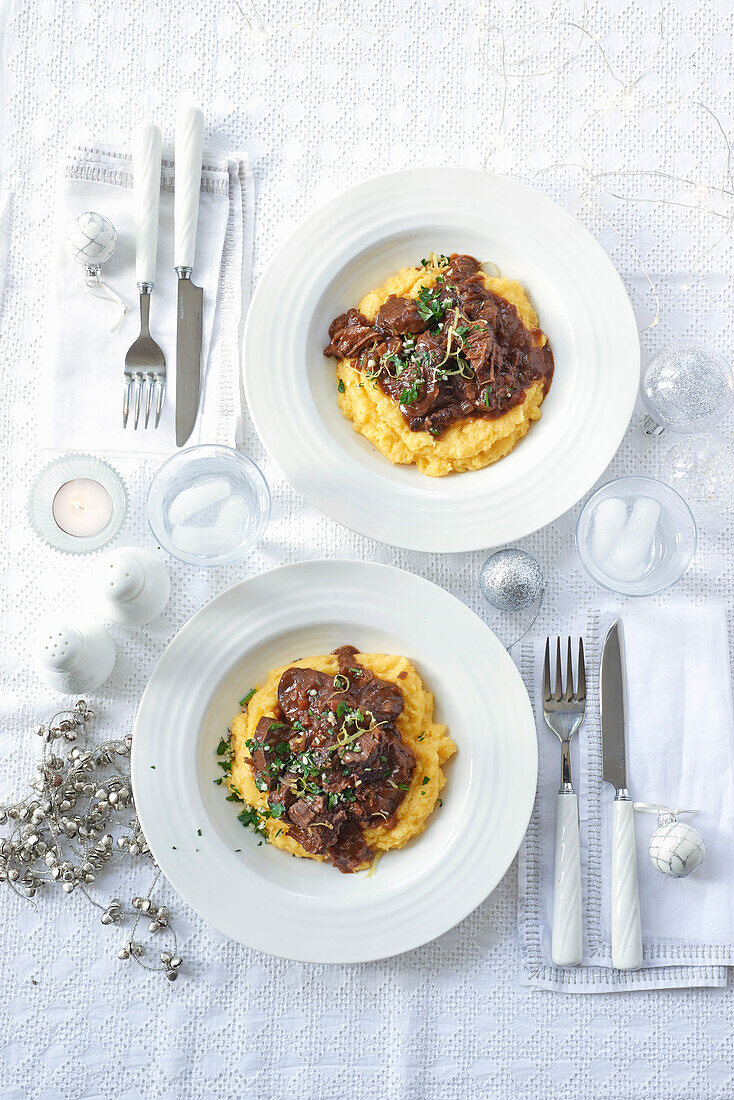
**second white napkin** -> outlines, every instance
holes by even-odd
[[[703,834],[708,854],[703,866],[685,880],[670,879],[653,868],[646,851],[657,818],[646,814],[635,814],[644,961],[642,970],[621,972],[612,968],[610,913],[611,829],[613,790],[601,780],[601,739],[598,686],[599,657],[605,632],[615,615],[592,613],[581,627],[587,655],[587,716],[574,745],[574,776],[579,797],[584,905],[584,955],[582,967],[558,968],[551,961],[555,801],[559,778],[559,745],[543,722],[540,695],[543,641],[523,646],[522,667],[538,720],[539,776],[536,803],[520,856],[520,937],[526,983],[540,987],[578,992],[727,984],[727,966],[734,963],[734,734],[725,613],[721,607],[666,607],[622,610],[625,636],[628,714],[628,777],[632,799],[702,811],[688,821]]]
[[[57,209],[53,284],[49,306],[50,336],[48,383],[43,389],[42,444],[49,448],[143,455],[171,453],[174,449],[177,278],[173,265],[173,161],[163,153],[159,232],[155,287],[151,301],[151,333],[166,356],[168,391],[159,429],[122,428],[123,366],[126,352],[138,334],[140,325],[136,281],[131,157],[125,152],[97,145],[75,148],[64,171]],[[246,155],[236,154],[216,156],[205,151],[201,185],[194,281],[204,289],[201,416],[189,443],[214,442],[234,444],[240,410],[239,369],[239,331],[249,283],[252,242],[252,179]],[[118,250],[102,269],[101,277],[130,307],[120,327],[112,334],[109,328],[117,316],[116,307],[87,294],[82,267],[65,251],[65,231],[68,220],[90,209],[108,217],[118,230]]]

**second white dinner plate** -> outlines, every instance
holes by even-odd
[[[561,516],[592,487],[618,449],[633,410],[639,382],[639,340],[634,315],[622,281],[602,248],[576,219],[544,195],[510,179],[479,171],[434,168],[411,170],[377,177],[348,190],[311,215],[278,253],[261,278],[248,313],[243,348],[243,376],[248,407],[261,440],[288,481],[323,512],[360,533],[399,547],[424,551],[469,551],[512,542]],[[465,252],[498,265],[502,273],[525,284],[555,355],[555,377],[541,416],[510,455],[483,470],[430,479],[414,466],[395,466],[354,429],[337,405],[334,361],[323,358],[330,322],[401,267],[417,263],[432,250],[438,253]]]
[[[537,743],[532,709],[520,675],[499,641],[473,612],[453,596],[420,577],[384,565],[335,560],[298,563],[255,576],[225,591],[189,621],[165,650],[142,697],[134,733],[132,769],[136,806],[145,836],[162,871],[182,897],[209,922],[230,937],[259,950],[301,961],[345,963],[381,958],[418,947],[456,925],[494,889],[516,854],[529,820],[537,777]],[[249,689],[262,682],[268,671],[300,657],[326,653],[343,644],[409,657],[435,696],[437,720],[447,725],[458,753],[445,767],[447,782],[438,808],[419,837],[381,859],[374,874],[342,874],[329,864],[295,858],[260,841],[236,819],[240,807],[226,800],[216,749]]]

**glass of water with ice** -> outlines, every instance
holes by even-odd
[[[604,588],[629,596],[647,596],[658,593],[677,583],[689,567],[695,551],[697,537],[696,524],[690,509],[681,496],[665,483],[646,477],[625,477],[605,484],[592,495],[580,514],[576,530],[576,543],[581,562],[588,574]]]
[[[264,477],[257,465],[243,453],[222,445],[200,445],[177,452],[158,469],[150,485],[147,501],[147,515],[152,532],[162,547],[175,558],[196,566],[207,567],[221,566],[241,559],[260,541],[266,529],[270,513],[270,493]]]

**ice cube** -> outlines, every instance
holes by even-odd
[[[227,498],[231,493],[231,487],[228,479],[221,478],[209,478],[196,483],[178,493],[171,503],[168,513],[169,521],[172,527],[186,523],[197,515],[213,505]]]
[[[660,512],[660,504],[652,498],[640,497],[635,502],[626,525],[613,549],[604,563],[604,567],[610,574],[626,580],[636,580],[641,578],[644,574],[657,529]]]
[[[590,548],[592,556],[600,564],[606,559],[616,544],[627,520],[627,507],[625,501],[617,497],[603,499],[598,503],[593,512],[592,519],[593,523]]]
[[[231,529],[237,526],[241,536],[241,531],[243,523],[247,518],[250,510],[246,501],[241,497],[232,493],[223,503],[219,511],[215,526],[221,529]]]
[[[173,527],[171,534],[171,541],[174,547],[182,551],[202,558],[215,556],[229,552],[237,547],[241,540],[241,533],[233,532],[231,528],[220,529],[216,524],[209,527],[197,527],[183,524]]]

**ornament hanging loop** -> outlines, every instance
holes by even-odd
[[[648,414],[643,418],[642,425],[642,429],[645,435],[650,436],[658,436],[663,434],[666,430],[663,425],[659,424],[653,417]]]
[[[99,285],[99,277],[101,270],[101,264],[91,265],[91,264],[84,267],[85,283],[88,288]]]

